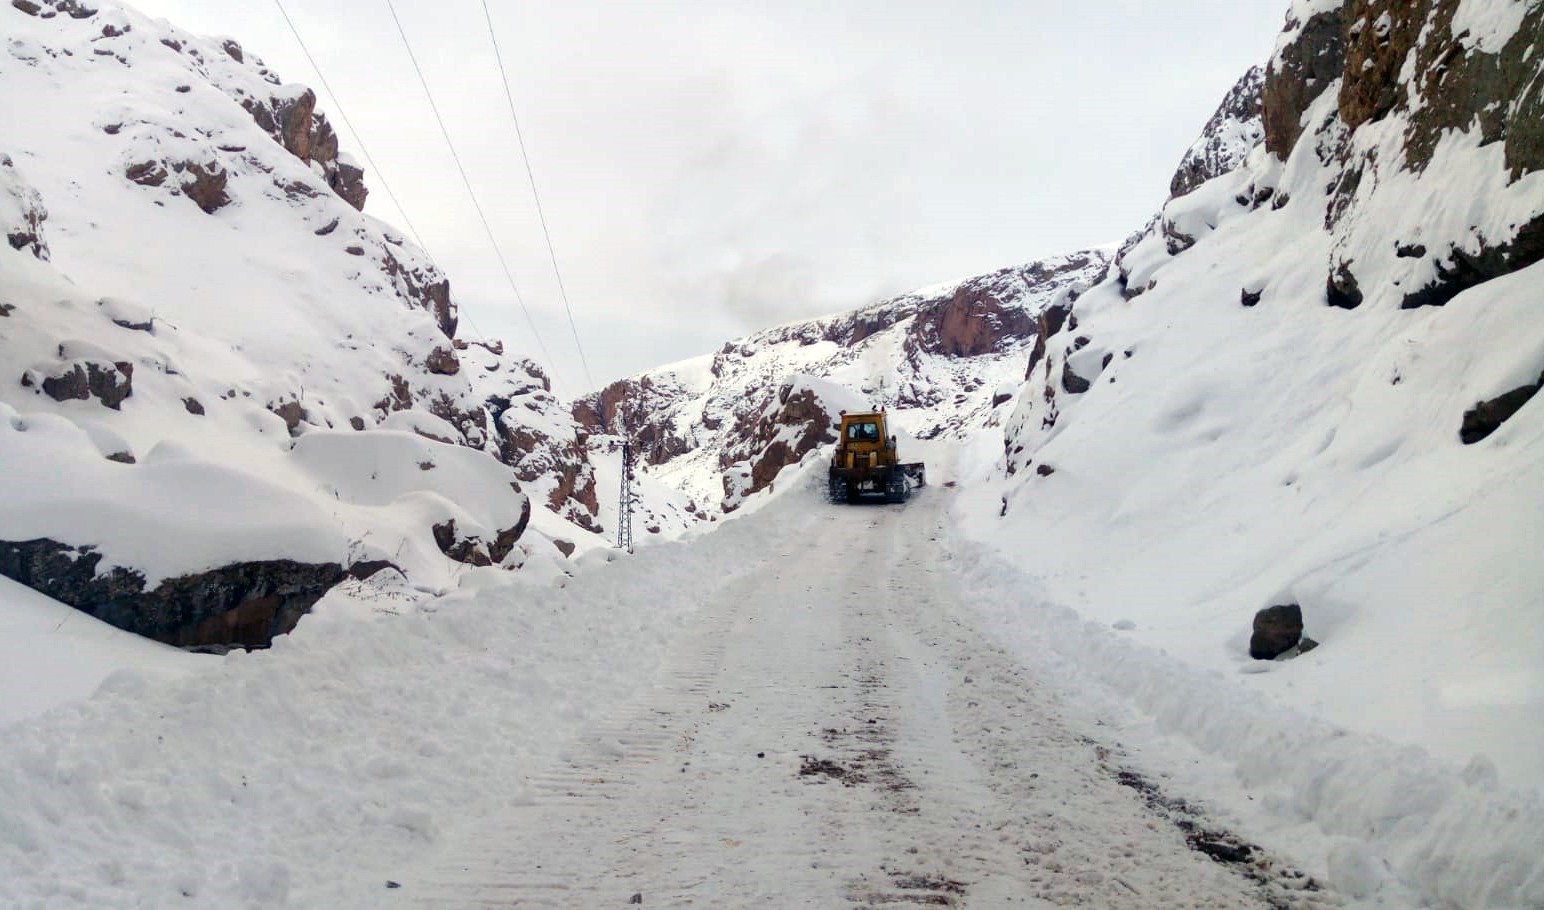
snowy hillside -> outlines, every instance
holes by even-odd
[[[290,627],[321,595],[352,573],[411,598],[446,590],[470,565],[516,566],[600,543],[595,476],[577,428],[539,368],[491,341],[463,339],[449,282],[422,253],[390,227],[362,212],[367,190],[308,89],[284,82],[234,41],[196,37],[116,5],[49,0],[5,5],[0,108],[27,114],[26,128],[8,130],[0,167],[0,365],[0,573],[139,633],[182,645],[262,644]]]
[[[1107,267],[1108,253],[1094,249],[928,288],[850,312],[776,327],[728,343],[718,352],[656,369],[617,383],[574,404],[575,419],[593,431],[626,429],[639,451],[645,474],[686,492],[706,512],[728,509],[769,486],[783,468],[797,463],[821,444],[832,441],[828,418],[842,408],[885,407],[895,412],[899,428],[918,438],[956,437],[992,423],[1025,375],[1024,362],[1044,329],[1044,313],[1059,313]],[[819,408],[815,402],[839,399],[841,404]]]
[[[1047,597],[1147,644],[1331,721],[1424,747],[1475,779],[1538,790],[1544,779],[1544,408],[1531,397],[1544,382],[1544,241],[1544,4],[1482,0],[1413,3],[1298,1],[1263,79],[1264,140],[1245,157],[1169,201],[1154,224],[1124,247],[1109,278],[1081,296],[1017,397],[1001,439],[981,442],[965,520],[975,535],[1008,553],[1032,553]],[[1252,617],[1263,607],[1297,604],[1317,649],[1285,663],[1249,660]]]

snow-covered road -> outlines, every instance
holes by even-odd
[[[1175,907],[1331,906],[1325,893],[1299,890],[1288,871],[1250,878],[1188,846],[1184,832],[1131,775],[1121,777],[1107,745],[1071,717],[1047,682],[979,634],[944,565],[947,490],[934,487],[904,506],[847,506],[785,502],[773,508],[799,511],[800,532],[769,548],[742,552],[745,571],[731,578],[697,578],[702,611],[675,644],[659,676],[548,767],[526,770],[527,798],[446,836],[418,867],[405,869],[360,906],[597,908],[638,904],[655,907],[1026,906]]]
[[[351,908],[613,907],[768,907],[957,906],[1479,908],[1544,908],[1544,806],[1498,786],[1481,763],[1456,769],[1411,749],[1292,712],[1218,673],[1200,672],[1045,597],[1031,552],[1001,553],[962,536],[958,524],[972,513],[969,485],[930,487],[905,506],[824,504],[815,477],[789,475],[787,488],[710,533],[648,547],[630,559],[600,550],[572,562],[573,576],[473,570],[456,591],[400,615],[363,619],[347,604],[326,604],[270,650],[201,659],[170,680],[129,651],[94,694],[6,726],[0,740],[0,906],[30,908]],[[75,625],[54,621],[52,632],[23,639],[59,653]]]

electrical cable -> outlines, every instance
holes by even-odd
[[[332,100],[333,107],[337,110],[340,119],[354,137],[364,158],[418,246],[432,262],[433,257],[404,207],[391,189],[382,170],[369,153],[361,132],[353,125],[342,105],[340,96],[332,89],[319,64],[313,56],[294,22],[283,5],[282,0],[273,0],[323,88]],[[463,318],[480,340],[486,343],[488,339],[469,313],[461,314],[458,307],[458,319]]]
[[[473,188],[468,174],[456,149],[422,70],[417,60],[392,0],[384,0],[419,80],[449,150],[490,243],[494,251],[513,294],[531,330],[537,345],[553,373],[552,379],[555,385],[560,381],[556,371],[556,362],[546,347],[527,306],[521,296],[509,265],[495,237],[490,224]]]
[[[487,0],[481,1],[489,36],[492,44],[507,102],[525,169],[557,284],[584,372],[588,388],[594,389],[595,385],[580,338],[541,202],[530,159],[526,149],[507,72],[505,68]]]
[[[316,73],[323,88],[331,98],[341,120],[353,135],[366,162],[371,168],[386,194],[402,218],[404,223],[418,245],[427,254],[427,248],[403,207],[391,189],[382,170],[374,161],[367,149],[361,133],[355,128],[345,112],[339,96],[331,87],[317,62],[309,50],[298,29],[280,0],[274,0],[286,23],[312,68]]]

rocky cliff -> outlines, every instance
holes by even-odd
[[[599,526],[594,474],[581,433],[539,369],[490,340],[462,337],[450,282],[420,250],[363,210],[369,192],[309,88],[287,83],[235,41],[200,38],[111,3],[20,0],[0,10],[8,40],[0,61],[0,103],[6,110],[50,110],[0,147],[0,325],[1,495],[10,503],[0,524],[0,570],[7,575],[126,627],[184,645],[258,644],[283,631],[350,570],[383,569],[409,594],[444,589],[468,566],[520,563],[559,551],[519,542],[530,524],[549,537],[583,541]]]

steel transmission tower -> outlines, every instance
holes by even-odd
[[[626,550],[629,554],[633,552],[632,520],[634,466],[631,443],[624,434],[622,446],[622,463],[617,538],[616,547]]]

